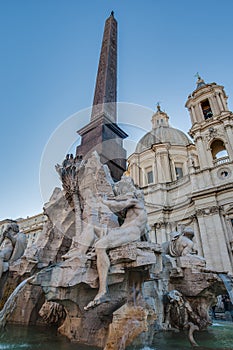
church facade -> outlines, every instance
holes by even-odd
[[[227,97],[223,87],[215,83],[207,84],[198,76],[196,89],[189,95],[186,103],[190,116],[192,125],[189,133],[190,137],[181,131],[169,126],[169,116],[158,107],[152,118],[152,130],[142,137],[137,146],[134,153],[129,156],[128,160],[130,173],[135,183],[144,190],[146,204],[151,232],[151,239],[157,243],[161,243],[170,239],[170,233],[175,230],[182,231],[183,226],[191,226],[195,232],[195,245],[199,255],[204,256],[207,262],[207,268],[211,270],[232,272],[233,266],[233,115],[227,105]]]

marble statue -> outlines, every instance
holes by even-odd
[[[110,260],[108,254],[108,250],[126,245],[132,242],[140,241],[142,236],[147,232],[147,216],[144,204],[143,193],[135,187],[131,178],[123,176],[121,180],[114,185],[114,190],[115,196],[111,195],[111,198],[106,198],[106,194],[100,193],[95,193],[89,188],[85,188],[81,191],[82,199],[82,232],[78,236],[78,240],[70,250],[63,257],[64,260],[68,260],[75,259],[79,261],[79,266],[85,267],[87,260],[92,254],[96,255],[97,261],[97,270],[99,278],[99,290],[93,301],[89,302],[85,309],[85,311],[109,300],[108,289],[108,275],[110,264]],[[122,224],[118,227],[108,227],[108,219],[111,212],[119,216]],[[94,160],[88,165],[88,172]]]
[[[79,187],[78,180],[79,172],[83,165],[82,157],[78,156],[74,158],[72,154],[67,154],[65,159],[62,164],[63,165],[56,164],[55,168],[59,175],[62,182],[63,187],[65,191],[65,195],[68,202],[74,209],[75,215],[75,225],[77,231],[81,231],[82,229],[81,210],[81,206],[79,192]]]
[[[191,305],[178,290],[172,290],[166,294],[167,302],[165,302],[165,318],[164,329],[166,329],[169,325],[174,328],[181,329],[185,329],[189,330],[189,335],[188,333],[189,340],[192,346],[198,346],[193,336],[194,331],[200,329],[201,321],[200,317],[193,309]]]
[[[116,197],[112,199],[101,199],[102,203],[108,207],[115,213],[121,213],[124,209],[125,213],[125,217],[122,225],[118,228],[105,228],[96,229],[97,233],[99,230],[98,238],[94,244],[95,251],[97,256],[97,268],[99,279],[99,291],[95,298],[84,308],[87,310],[98,305],[103,302],[109,300],[107,282],[108,273],[110,265],[110,262],[107,251],[111,249],[123,246],[132,242],[140,241],[141,236],[143,236],[147,227],[147,216],[144,205],[142,191],[136,189],[133,184],[131,178],[124,177],[115,185]]]
[[[82,227],[82,231],[81,234],[78,234],[78,239],[75,243],[72,249],[68,250],[70,251],[64,255],[63,254],[63,259],[67,260],[68,259],[77,258],[80,260],[80,264],[85,266],[87,260],[91,255],[91,251],[87,256],[86,254],[89,249],[93,247],[95,241],[101,238],[105,233],[107,226],[104,221],[104,218],[109,216],[110,209],[102,202],[100,198],[97,198],[88,187],[83,193]]]
[[[58,303],[50,301],[45,301],[45,302],[40,309],[39,312],[40,317],[48,324],[56,324],[56,325],[62,322],[62,320],[64,321],[66,314],[64,306]]]
[[[3,272],[7,271],[10,263],[12,263],[20,258],[23,254],[26,248],[27,244],[27,240],[25,234],[19,232],[19,228],[17,224],[13,222],[8,224],[7,224],[6,228],[3,230],[1,239],[0,244],[0,279],[1,277]]]
[[[171,240],[170,241],[163,244],[164,252],[172,257],[177,257],[184,256],[197,253],[193,250],[194,245],[193,241],[194,233],[193,229],[189,227],[185,227],[182,232],[174,231],[170,233]]]

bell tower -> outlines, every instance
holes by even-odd
[[[191,177],[192,179],[192,189],[190,193],[190,198],[195,209],[195,219],[200,231],[200,240],[203,253],[208,262],[208,268],[213,268],[218,271],[232,271],[233,261],[233,221],[228,220],[228,213],[231,209],[232,205],[233,175],[233,113],[228,109],[227,102],[227,97],[223,87],[214,83],[207,84],[200,76],[198,76],[196,89],[189,95],[186,104],[190,114],[192,126],[189,132],[194,141],[198,162],[193,164]]]
[[[189,134],[193,138],[196,145],[200,164],[200,169],[202,170],[215,167],[217,165],[233,161],[233,115],[231,111],[229,111],[227,103],[227,97],[223,87],[214,83],[207,84],[198,74],[197,84],[196,89],[188,97],[186,105],[189,111],[192,124]]]

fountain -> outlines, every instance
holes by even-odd
[[[193,250],[193,230],[187,227],[181,232],[171,232],[171,240],[161,246],[149,241],[147,219],[142,191],[135,187],[131,178],[125,175],[117,182],[113,182],[108,167],[102,164],[97,153],[93,152],[87,160],[83,160],[79,157],[67,157],[62,165],[57,165],[56,169],[62,181],[63,189],[56,188],[50,200],[43,208],[48,220],[36,242],[22,251],[16,260],[8,260],[8,269],[3,273],[0,281],[1,289],[1,303],[5,305],[1,312],[2,326],[6,321],[11,324],[30,325],[55,325],[59,333],[76,343],[100,347],[106,349],[123,349],[130,345],[151,345],[156,333],[175,329],[187,331],[190,342],[193,346],[197,345],[194,339],[194,331],[207,329],[210,324],[209,309],[218,294],[224,293],[225,287],[222,280],[230,277],[224,273],[220,275],[205,268],[205,259],[195,254]],[[14,291],[10,298],[9,291]]]
[[[228,274],[221,273],[220,275],[219,273],[219,276],[222,280],[225,286],[229,296],[232,304],[233,304],[233,276],[231,276]]]

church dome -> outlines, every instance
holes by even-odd
[[[178,129],[167,126],[159,126],[158,128],[154,129],[153,129],[141,138],[136,147],[135,153],[140,153],[146,150],[151,148],[152,145],[156,144],[165,143],[169,143],[170,145],[177,146],[186,146],[193,143],[191,141],[185,133]]]
[[[170,127],[168,122],[169,118],[167,114],[161,110],[158,103],[156,113],[152,117],[152,130],[142,137],[138,143],[135,152],[140,153],[151,148],[151,146],[155,144],[168,143],[173,146],[186,146],[192,143],[186,134],[180,130]]]

